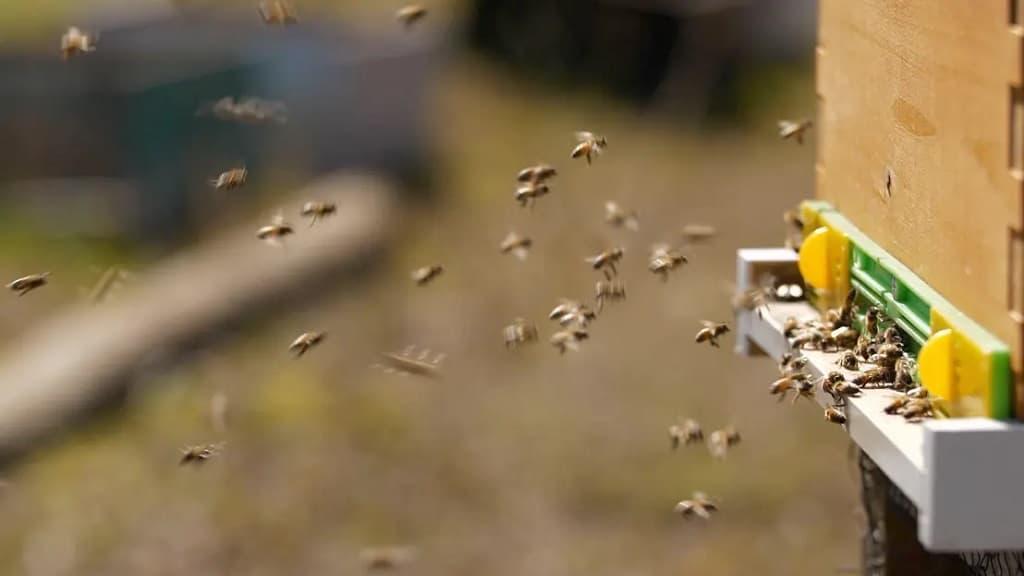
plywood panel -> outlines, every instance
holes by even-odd
[[[957,306],[1015,349],[1015,366],[1021,368],[1021,325],[1011,314],[1012,300],[1024,301],[1024,286],[1017,285],[1024,262],[1024,250],[1011,250],[1014,231],[1021,231],[1024,117],[1014,116],[1014,98],[1021,84],[1022,33],[1011,8],[1015,0],[821,0],[817,57],[819,104],[818,194]]]

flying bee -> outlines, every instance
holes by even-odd
[[[529,183],[517,187],[514,196],[515,200],[519,203],[521,207],[527,207],[532,209],[533,205],[537,198],[548,194],[550,190],[548,186],[544,184],[533,183]]]
[[[408,346],[400,353],[389,352],[379,354],[382,363],[375,366],[383,368],[385,372],[406,375],[421,376],[431,378],[437,378],[441,377],[440,366],[446,357],[445,353],[437,353],[432,360],[430,349],[422,348],[417,355],[415,346]]]
[[[19,297],[24,295],[31,291],[41,287],[48,283],[49,272],[42,272],[44,273],[30,275],[19,278],[9,283],[6,287],[10,290],[18,293]]]
[[[854,371],[859,370],[859,360],[857,354],[851,350],[845,350],[836,361],[836,364],[847,370]]]
[[[624,255],[624,249],[620,247],[616,247],[605,251],[595,256],[591,257],[585,258],[585,262],[591,265],[593,269],[602,271],[607,279],[611,280],[613,276],[617,275],[617,271],[616,264],[621,260]]]
[[[200,115],[212,115],[219,120],[230,121],[246,124],[260,124],[272,121],[279,124],[287,123],[288,113],[287,106],[280,102],[269,101],[256,98],[248,98],[240,99],[236,102],[233,97],[227,96],[202,106],[195,114]]]
[[[300,212],[301,217],[310,218],[310,228],[319,220],[334,215],[337,211],[337,207],[335,203],[323,201],[309,201],[304,204]]]
[[[515,349],[525,344],[533,342],[538,339],[538,331],[535,325],[522,318],[516,318],[513,323],[507,326],[503,330],[504,341],[506,349]]]
[[[702,429],[699,423],[692,419],[688,418],[681,424],[671,425],[668,430],[672,449],[675,450],[681,445],[687,446],[692,443],[703,442],[704,436]]]
[[[708,449],[712,457],[719,460],[725,458],[729,449],[738,444],[741,440],[741,436],[734,427],[730,425],[725,428],[711,432],[708,438]]]
[[[624,284],[620,281],[616,280],[606,282],[604,281],[598,281],[595,286],[595,301],[598,314],[603,310],[605,302],[613,302],[626,299],[626,292]]]
[[[569,350],[574,351],[579,351],[579,342],[587,339],[589,335],[586,329],[580,328],[571,328],[556,332],[550,338],[550,343],[562,354]]]
[[[63,35],[61,39],[61,50],[64,60],[67,60],[74,56],[95,51],[98,38],[99,37],[83,33],[79,28],[72,26]]]
[[[778,401],[780,402],[784,400],[788,391],[795,389],[798,379],[795,374],[781,378],[772,383],[769,389],[769,393],[774,396],[779,396]]]
[[[611,226],[617,228],[623,227],[634,232],[639,230],[639,222],[637,212],[632,210],[627,212],[615,202],[608,200],[605,204],[605,222]]]
[[[662,281],[667,281],[669,273],[681,265],[688,263],[687,257],[665,244],[660,244],[652,247],[648,268],[651,272],[661,277]]]
[[[224,441],[216,444],[189,446],[181,450],[181,457],[179,461],[180,466],[189,464],[200,465],[221,452],[226,444]]]
[[[258,6],[259,13],[265,23],[271,25],[287,26],[299,22],[294,9],[291,3],[284,0],[262,0]]]
[[[395,16],[396,19],[403,24],[406,29],[409,29],[421,20],[427,16],[427,9],[417,4],[411,4],[403,7],[396,11]]]
[[[718,508],[716,504],[709,499],[704,493],[699,491],[693,493],[691,499],[681,501],[674,507],[674,511],[687,519],[694,516],[698,517],[704,520],[710,520],[712,512],[717,512]]]
[[[577,301],[566,299],[561,299],[559,304],[549,313],[549,319],[558,321],[563,327],[574,326],[582,328],[586,328],[590,321],[596,318],[596,313],[587,306]]]
[[[578,143],[571,153],[571,158],[576,159],[582,157],[586,158],[588,165],[592,163],[592,157],[599,155],[607,148],[607,139],[603,136],[599,136],[587,131],[581,131],[574,134]]]
[[[365,548],[360,551],[360,559],[367,571],[376,571],[398,569],[414,561],[418,552],[415,547],[403,546],[405,547],[395,547]]]
[[[244,167],[230,169],[219,174],[217,178],[209,180],[210,184],[218,190],[231,190],[240,188],[246,184],[247,176],[247,169]]]
[[[703,327],[696,335],[695,342],[698,343],[708,342],[712,347],[719,348],[718,337],[730,332],[729,324],[722,322],[713,322],[705,320],[701,322]]]
[[[681,233],[683,240],[686,245],[693,245],[707,242],[717,234],[717,229],[713,226],[706,224],[691,223],[683,226]]]
[[[802,145],[805,133],[812,127],[813,123],[810,119],[800,119],[798,120],[779,120],[778,127],[779,137],[784,140],[791,139],[795,140],[798,144]]]
[[[804,378],[796,381],[793,388],[795,392],[792,402],[793,405],[801,398],[805,398],[812,401],[814,400],[814,393],[815,385],[808,379]]]
[[[539,164],[522,169],[517,175],[517,182],[525,184],[542,184],[548,180],[557,176],[557,172],[555,168],[546,164]]]
[[[271,224],[261,227],[257,232],[257,238],[278,246],[283,238],[294,233],[293,227],[284,220],[282,216],[278,215],[273,219]]]
[[[876,306],[872,306],[867,309],[864,318],[864,323],[865,331],[869,337],[873,338],[878,334],[881,312]]]
[[[518,260],[524,260],[528,257],[530,248],[532,247],[532,240],[528,237],[519,236],[516,232],[510,232],[502,241],[499,248],[502,254],[512,253]]]
[[[326,335],[324,332],[306,332],[296,338],[289,347],[289,351],[293,352],[296,358],[303,356],[308,351],[322,342]]]
[[[843,412],[836,405],[832,405],[825,408],[824,413],[824,419],[828,422],[839,424],[846,424],[847,418]]]
[[[785,352],[778,366],[779,368],[780,375],[785,376],[790,376],[798,374],[803,374],[804,369],[808,363],[808,358],[805,356],[794,357],[791,352]]]
[[[443,273],[444,267],[440,265],[430,265],[428,266],[424,266],[411,271],[410,276],[417,286],[424,286],[431,282]]]
[[[769,302],[773,300],[774,292],[769,284],[758,288],[750,288],[733,294],[732,301],[733,310],[738,313],[739,311],[756,312],[759,318],[763,318],[762,309],[769,310]]]

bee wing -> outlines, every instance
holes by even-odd
[[[596,140],[595,136],[592,132],[586,131],[575,131],[575,137],[578,142],[582,143]]]
[[[513,248],[512,252],[515,257],[521,261],[525,261],[529,255],[529,251],[524,247],[518,247],[514,249]]]

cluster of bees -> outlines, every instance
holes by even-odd
[[[844,425],[847,421],[844,410],[846,398],[860,396],[865,389],[887,389],[899,393],[885,409],[886,413],[900,415],[912,422],[918,422],[925,418],[942,417],[940,398],[930,396],[926,389],[916,385],[917,362],[905,352],[902,336],[898,328],[886,319],[884,314],[878,307],[870,306],[864,312],[862,331],[855,327],[857,290],[851,288],[841,308],[827,310],[820,319],[802,322],[790,317],[785,320],[783,330],[793,350],[815,350],[835,355],[834,363],[839,369],[830,371],[815,382],[806,370],[808,357],[785,353],[779,365],[780,377],[770,385],[769,392],[781,401],[792,391],[794,404],[801,396],[813,400],[818,389],[832,398],[832,402],[824,411],[824,420]]]
[[[843,368],[857,371],[862,364],[871,366],[848,383],[840,372],[832,372],[819,385],[837,401],[826,410],[826,420],[843,423],[842,400],[869,386],[908,389],[905,401],[891,405],[892,411],[913,419],[932,415],[931,400],[918,389],[910,390],[912,362],[903,355],[902,346],[894,329],[877,332],[880,316],[876,309],[867,311],[872,322],[862,336],[852,327],[852,301],[820,322],[786,324],[793,347],[843,351],[840,362]],[[590,325],[609,304],[626,300],[626,287],[617,274],[627,251],[618,245],[583,260],[603,277],[594,286],[594,306],[564,297],[547,315],[558,326],[548,341],[560,354],[580,350],[581,343],[589,339]],[[289,111],[283,103],[251,98],[224,97],[201,108],[197,114],[245,124],[286,123]],[[672,449],[703,443],[714,459],[722,459],[742,439],[738,431],[731,425],[705,435],[699,423],[689,418],[668,428]],[[541,199],[551,193],[551,183],[559,171],[547,164],[539,164],[522,169],[516,176],[514,199],[520,207],[532,210]],[[400,353],[381,353],[379,365],[387,370],[427,377],[437,377],[444,355],[410,347]],[[795,399],[812,396],[814,387],[804,369],[807,359],[788,356],[780,366],[782,377],[771,385],[771,393],[782,399],[792,390]],[[648,270],[663,281],[689,261],[680,247],[667,244],[652,245],[648,258]],[[289,26],[300,22],[292,3],[282,0],[260,0],[256,9],[267,26]],[[410,561],[415,555],[414,548],[364,549],[363,560],[368,569],[392,568]],[[607,137],[586,131],[577,132],[569,158],[586,160],[588,166],[608,148]],[[537,326],[525,318],[517,318],[502,330],[505,347],[512,351],[540,340]],[[61,39],[61,51],[65,59],[95,51],[98,38],[71,26]],[[685,517],[709,519],[718,506],[700,491],[675,505],[675,511]],[[784,292],[751,291],[740,296],[737,306],[759,310],[771,300],[803,297],[795,285]],[[637,231],[640,225],[637,213],[610,201],[605,203],[605,221],[611,227]],[[244,187],[249,177],[246,166],[227,169],[208,182],[215,190],[228,192]],[[257,231],[257,238],[276,245],[296,230],[279,214]],[[199,465],[223,452],[224,443],[185,447],[179,461],[181,465]],[[499,244],[499,251],[525,261],[534,245],[533,240],[511,231]],[[694,342],[720,348],[720,338],[731,331],[727,323],[703,321]],[[336,204],[316,200],[305,203],[298,214],[310,220],[310,227],[337,212]],[[288,348],[297,359],[323,343],[327,333],[312,331],[299,335]],[[779,137],[802,144],[811,120],[780,120]],[[711,225],[689,224],[682,231],[684,247],[710,240],[717,232]],[[410,271],[410,279],[422,288],[436,281],[444,272],[444,265],[434,263]],[[18,278],[7,287],[21,296],[48,283],[49,272]],[[407,5],[396,11],[395,18],[408,30],[428,14],[420,5]],[[221,413],[227,399],[220,397]]]

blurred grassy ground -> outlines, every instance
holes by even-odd
[[[767,101],[753,130],[702,135],[590,94],[557,93],[518,81],[473,57],[459,57],[438,82],[435,114],[437,203],[416,210],[402,244],[367,279],[285,317],[267,309],[265,321],[170,373],[143,376],[122,410],[68,437],[11,470],[0,498],[0,574],[351,574],[362,546],[401,543],[417,544],[423,552],[413,574],[455,574],[823,574],[856,561],[859,531],[854,466],[848,459],[845,436],[808,405],[777,405],[765,393],[774,369],[765,359],[739,359],[726,349],[698,348],[691,340],[701,318],[727,319],[736,247],[778,244],[783,210],[812,192],[813,149],[776,141],[771,118],[808,111],[813,102],[810,77],[798,76],[793,92],[808,96]],[[602,314],[582,352],[560,357],[544,343],[510,354],[502,346],[500,328],[515,316],[529,317],[550,335],[545,315],[561,296],[590,298],[596,276],[581,258],[618,242],[628,249],[622,273],[630,298]],[[712,244],[695,250],[691,265],[663,285],[645,270],[646,248],[694,220],[718,225],[722,233]],[[664,429],[681,414],[698,418],[709,429],[735,422],[745,439],[726,462],[715,462],[699,447],[672,454]],[[448,353],[444,381],[399,378],[369,367],[377,351],[401,349],[410,342]],[[210,397],[221,390],[230,398],[225,456],[196,471],[175,466],[179,446],[220,440],[207,415]],[[550,161],[561,169],[552,193],[530,211],[518,209],[511,197],[515,170],[535,161]],[[3,332],[11,334],[71,296],[60,288],[17,301],[0,299]],[[685,522],[670,512],[675,502],[699,488],[720,499],[722,511],[711,523]],[[589,168],[566,158],[579,128],[608,134],[610,149]],[[607,230],[602,222],[602,204],[611,198],[641,213],[640,233]],[[534,255],[524,263],[497,255],[497,244],[511,228],[535,238]],[[329,330],[328,341],[299,362],[290,359],[285,349],[295,334],[312,329]],[[407,280],[408,269],[437,260],[448,270],[433,286],[418,290]],[[11,268],[25,257],[3,253],[0,268]]]

